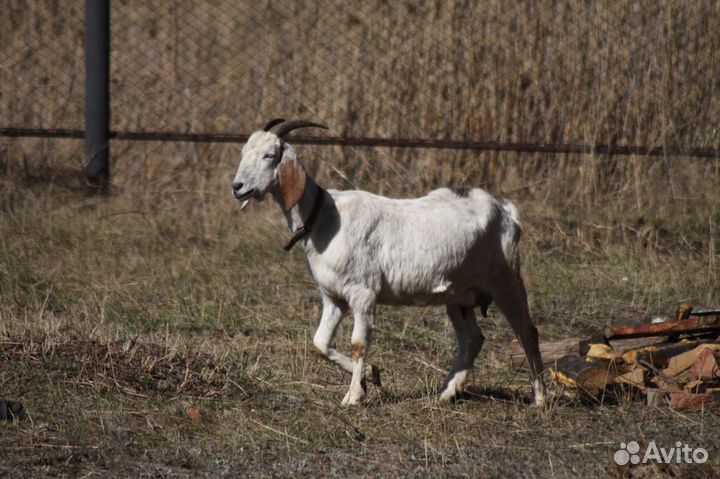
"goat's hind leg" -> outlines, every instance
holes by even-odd
[[[323,306],[322,318],[313,339],[313,343],[324,358],[338,365],[347,372],[352,374],[354,369],[353,360],[346,355],[339,352],[331,346],[338,326],[348,308],[348,305],[334,300],[322,294]],[[373,365],[367,364],[365,371],[365,379],[373,384],[379,386],[381,385],[379,368]]]
[[[530,317],[526,290],[521,277],[513,272],[508,274],[506,281],[499,282],[493,294],[494,300],[509,322],[525,353],[529,365],[535,403],[537,405],[543,404],[545,400],[545,387],[542,377],[543,367],[539,345],[538,332]]]
[[[449,401],[455,398],[463,389],[467,377],[468,371],[472,369],[475,359],[479,353],[484,342],[484,337],[478,325],[477,320],[472,308],[448,305],[447,311],[456,335],[458,346],[458,352],[452,369],[445,381],[440,391],[439,397],[440,401]]]

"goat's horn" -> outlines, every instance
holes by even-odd
[[[288,121],[278,125],[274,126],[270,131],[275,134],[280,138],[281,138],[290,132],[296,129],[306,127],[314,127],[326,129],[330,129],[327,126],[303,120],[296,120],[292,121]]]
[[[267,132],[268,131],[273,127],[281,123],[285,122],[285,120],[281,118],[277,118],[269,121],[263,126],[262,130]]]

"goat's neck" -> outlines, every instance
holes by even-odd
[[[315,182],[313,178],[308,175],[304,191],[299,201],[294,207],[289,210],[284,212],[288,225],[293,232],[305,224],[305,222],[310,215],[314,205],[317,195],[320,194],[321,187]]]

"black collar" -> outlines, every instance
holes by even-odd
[[[310,214],[304,224],[297,229],[287,243],[282,247],[286,251],[290,251],[297,242],[306,236],[311,232],[313,226],[317,219],[323,201],[324,191],[320,186],[317,186],[317,194]]]

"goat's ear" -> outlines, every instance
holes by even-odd
[[[284,211],[288,211],[298,203],[304,192],[307,180],[304,168],[300,162],[295,158],[288,155],[283,158],[278,167],[279,173],[279,184],[283,203],[282,207]]]

